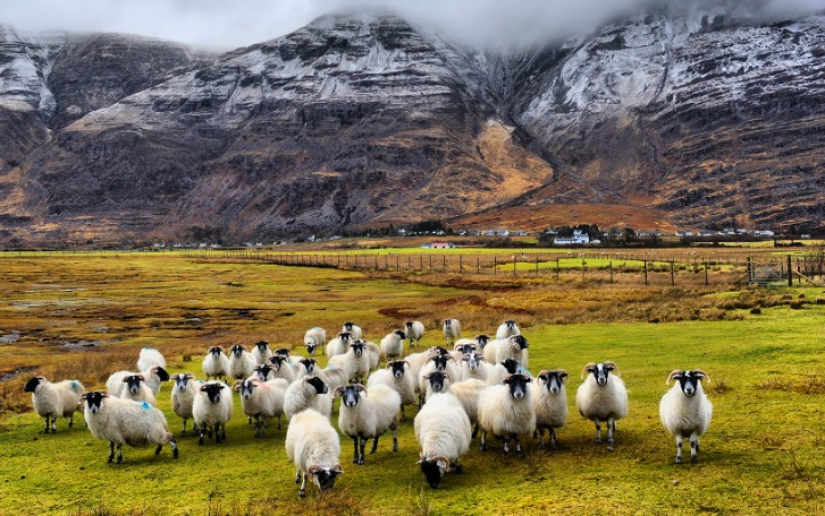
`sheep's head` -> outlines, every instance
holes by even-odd
[[[490,336],[483,334],[478,334],[480,335],[476,335],[474,339],[478,344],[482,350],[484,349],[489,342],[490,338]]]
[[[462,358],[463,361],[466,361],[469,368],[474,371],[478,369],[480,366],[481,361],[483,361],[483,356],[478,354],[474,349],[464,355]]]
[[[507,329],[511,330],[515,330],[517,329],[516,322],[515,320],[506,320],[502,323]]]
[[[445,371],[447,366],[447,361],[454,360],[453,355],[447,354],[445,355],[439,355],[433,356],[430,360],[434,362],[437,371]]]
[[[403,378],[405,373],[405,369],[410,367],[409,361],[404,360],[398,360],[394,361],[387,362],[387,368],[391,369],[392,373],[395,378],[399,379]]]
[[[140,391],[141,382],[145,381],[144,377],[140,375],[131,375],[124,378],[123,381],[126,385],[129,391],[133,396],[138,394]]]
[[[24,388],[24,392],[29,392],[34,393],[37,387],[42,383],[47,383],[46,377],[38,376],[32,378],[25,384]]]
[[[314,359],[308,358],[306,358],[299,361],[302,365],[303,364],[308,373],[312,373],[314,371],[316,362]]]
[[[319,346],[315,341],[310,338],[307,338],[304,343],[308,354],[313,355],[315,351]]]
[[[287,360],[288,362],[291,351],[289,348],[280,348],[276,350],[275,349],[274,354],[284,356]]]
[[[353,339],[353,335],[352,333],[348,331],[344,331],[344,332],[339,333],[338,337],[341,342],[345,347],[351,344],[351,343]]]
[[[527,349],[529,346],[529,344],[525,337],[521,335],[517,335],[515,336],[511,336],[510,338],[514,345],[516,345],[521,350]]]
[[[456,344],[454,347],[454,351],[457,351],[463,354],[470,353],[471,351],[475,351],[478,349],[477,348],[475,344]]]
[[[214,346],[209,348],[208,353],[216,357],[216,358],[223,354],[223,348],[219,346]]]
[[[89,410],[93,414],[97,414],[101,410],[102,404],[102,399],[109,397],[109,394],[99,391],[91,391],[80,396],[81,403],[85,402]]]
[[[307,474],[320,490],[322,492],[328,492],[333,488],[336,480],[339,475],[343,474],[343,470],[341,464],[337,464],[330,468],[326,468],[315,465],[308,466]]]
[[[422,454],[419,461],[417,462],[421,467],[427,481],[431,488],[437,489],[443,476],[450,469],[450,462],[448,458],[441,456],[426,457]]]
[[[163,368],[159,366],[155,366],[149,370],[150,375],[157,376],[162,381],[169,381],[170,377],[169,373]]]
[[[509,388],[511,395],[514,399],[521,399],[527,396],[528,390],[527,390],[531,380],[528,376],[521,374],[513,374],[506,376],[502,383],[509,386]]]
[[[361,396],[368,396],[368,391],[364,386],[360,384],[355,385],[339,386],[334,392],[334,398],[341,394],[342,398],[342,405],[349,408],[357,406],[360,401]]]
[[[255,381],[245,380],[238,380],[235,385],[235,390],[239,393],[242,398],[249,399],[254,395],[254,389],[258,386]]]
[[[189,380],[196,378],[192,373],[178,373],[171,376],[171,378],[175,383],[175,388],[181,391],[185,391],[187,387]]]
[[[453,320],[451,319],[445,319],[443,325],[445,329],[450,328],[452,328],[453,324]]]
[[[539,373],[538,378],[539,382],[544,384],[550,394],[558,394],[563,388],[564,381],[568,378],[568,374],[565,370],[559,369],[561,370],[544,370]]]
[[[405,332],[399,329],[395,329],[393,333],[398,336],[402,340],[407,338],[407,336]]]
[[[518,373],[520,368],[520,364],[517,360],[513,359],[507,359],[503,361],[502,360],[501,365],[507,370],[508,374],[514,374]]]
[[[316,390],[317,394],[325,394],[329,392],[326,384],[320,378],[312,376],[306,376],[302,379]]]
[[[268,350],[269,349],[269,345],[268,341],[262,340],[255,343],[256,348],[262,353]]]
[[[221,383],[217,383],[209,382],[200,387],[200,391],[208,396],[211,403],[215,404],[220,403],[221,399],[221,392],[226,386]]]
[[[344,323],[343,327],[343,331],[346,332],[353,332],[355,324],[352,322],[348,321]]]
[[[598,364],[591,362],[586,365],[582,372],[582,378],[584,378],[586,372],[593,374],[597,384],[603,386],[607,384],[610,372],[615,371],[616,376],[620,376],[620,373],[615,363],[611,361],[606,361],[606,362]]]
[[[446,385],[445,385],[448,381],[448,375],[444,372],[436,371],[431,373],[424,376],[423,378],[429,382],[430,388],[433,392],[437,393],[442,392],[446,389]]]
[[[367,342],[362,339],[358,339],[349,346],[353,352],[355,356],[361,356],[363,353]]]
[[[409,333],[410,331],[411,333],[413,326],[413,321],[406,321],[405,323],[405,327]]]
[[[269,362],[274,366],[274,370],[280,371],[284,363],[288,361],[283,355],[279,354],[275,354],[269,358]]]
[[[237,358],[241,358],[246,348],[242,345],[233,345],[231,349],[231,353]]]
[[[708,375],[704,371],[696,369],[687,371],[675,370],[670,373],[666,381],[666,385],[670,385],[670,381],[674,379],[680,381],[680,387],[684,395],[688,397],[692,397],[700,390],[701,380],[705,379],[710,382]]]
[[[272,372],[273,368],[268,365],[264,363],[254,368],[253,371],[258,374],[259,379],[263,381],[267,381],[271,372]]]
[[[443,355],[447,355],[451,353],[447,350],[447,349],[440,346],[432,346],[427,352],[431,355],[429,356]]]

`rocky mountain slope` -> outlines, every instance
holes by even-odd
[[[0,28],[0,243],[220,238],[238,241],[309,232],[333,233],[350,227],[467,216],[473,224],[517,218],[552,220],[603,210],[602,224],[713,226],[820,227],[823,214],[821,155],[825,41],[825,17],[767,22],[748,12],[686,9],[655,10],[603,27],[590,36],[519,54],[493,55],[469,50],[393,16],[326,16],[287,36],[218,56],[198,56],[174,43],[115,35],[33,37]]]

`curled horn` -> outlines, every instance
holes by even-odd
[[[339,393],[344,389],[344,386],[339,386],[335,388],[332,394],[332,398],[334,399],[338,397]]]
[[[356,384],[355,386],[356,390],[360,392],[364,397],[368,397],[368,392],[366,387],[364,385],[360,384]]]
[[[513,375],[511,374],[507,374],[502,381],[502,385],[504,384],[508,384],[510,380]]]
[[[708,383],[711,383],[711,379],[710,379],[708,374],[702,370],[700,369],[694,369],[693,371],[694,373],[698,373],[704,376]]]
[[[613,367],[615,372],[614,373],[616,376],[621,377],[621,373],[618,367],[615,363],[616,362],[609,361],[605,361],[604,364],[605,365]]]
[[[538,373],[537,377],[539,378],[543,378],[541,377],[545,376],[550,372],[547,370],[542,370]]]
[[[670,385],[675,376],[681,374],[683,370],[673,370],[668,376],[666,380],[666,385]]]
[[[569,378],[569,375],[567,371],[563,369],[558,369],[557,372],[562,380],[562,382],[564,378]]]
[[[590,362],[586,364],[583,369],[580,378],[583,379],[584,379],[586,375],[588,369],[591,368],[596,365],[594,362]]]
[[[239,387],[239,386],[243,384],[243,381],[239,379],[236,379],[232,386],[232,389],[237,391]]]
[[[411,369],[411,363],[410,365],[409,361],[406,360],[402,361],[406,364],[408,369]]]
[[[194,373],[188,372],[184,373],[184,374],[187,379],[194,379],[195,377]]]
[[[447,465],[446,469],[449,470],[451,469],[451,465],[450,460],[442,455],[437,455],[439,456],[433,456],[430,460],[430,461],[434,461],[443,460],[446,464]]]

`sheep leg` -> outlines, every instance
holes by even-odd
[[[370,452],[370,454],[374,454],[377,450],[377,448],[379,437],[375,437],[373,440],[373,443]]]
[[[50,429],[49,420],[50,420],[49,416],[46,416],[45,419],[45,426],[44,433],[49,433]]]
[[[159,455],[161,453],[162,449],[162,445],[160,444],[158,444],[155,451],[155,455]]]
[[[482,452],[487,450],[486,440],[487,434],[486,430],[482,430],[481,437],[481,444],[480,448]]]
[[[611,418],[608,418],[607,423],[608,430],[607,437],[607,443],[610,445],[614,444],[615,419]]]
[[[282,419],[280,413],[278,416],[278,425],[277,429],[280,430],[282,429]]]
[[[107,463],[111,463],[113,461],[115,453],[114,450],[114,446],[115,446],[114,442],[110,441],[109,446],[109,454],[108,458]]]
[[[185,436],[186,434],[186,423],[188,418],[183,418],[183,427],[181,432],[181,436]]]
[[[122,458],[123,460],[122,453],[122,444],[117,444],[117,456],[116,463],[118,464],[122,463]]]
[[[306,474],[307,473],[303,472],[301,474],[302,478],[301,487],[299,491],[299,497],[301,498],[305,498],[306,494]]]
[[[681,435],[676,435],[676,458],[675,460],[676,464],[682,464],[682,458],[683,438]]]
[[[699,441],[698,434],[694,433],[690,435],[691,457],[691,463],[694,464],[698,463]]]
[[[353,435],[352,439],[354,446],[354,456],[353,461],[354,465],[359,463],[358,442],[358,437]]]
[[[521,444],[520,437],[514,434],[513,437],[515,441],[516,445],[516,451],[520,458],[524,456]]]
[[[402,422],[406,422],[407,420],[404,409],[405,405],[401,405],[401,420]]]
[[[358,465],[363,465],[365,462],[365,450],[367,439],[362,437],[360,440],[360,454],[359,458]]]
[[[502,437],[504,444],[503,453],[504,457],[509,455],[509,443],[510,439],[506,437]]]
[[[551,442],[551,447],[554,449],[558,448],[557,447],[557,438],[555,428],[550,428],[549,430]]]
[[[538,437],[540,441],[539,446],[542,449],[546,447],[544,435],[544,428],[542,427],[537,427],[537,428],[534,432],[534,439]]]
[[[56,433],[56,422],[57,418],[55,417],[51,419],[51,433]]]
[[[451,470],[449,471],[459,474],[463,473],[463,469],[461,464],[456,460]]]
[[[596,444],[600,444],[602,443],[601,432],[601,424],[599,420],[595,420],[596,434]]]
[[[177,443],[173,435],[170,438],[170,445],[173,451],[173,458],[177,459],[179,457],[179,453]]]
[[[203,445],[204,441],[205,430],[206,424],[201,424],[199,430],[199,445]]]
[[[398,452],[398,442],[397,429],[393,429],[392,434],[393,432],[393,452]]]
[[[474,423],[472,427],[472,431],[471,438],[474,439],[477,437],[479,431],[479,427],[478,423]]]
[[[215,440],[217,444],[220,444],[222,440],[221,435],[221,429],[220,424],[215,424],[214,427]]]
[[[208,432],[207,434],[210,439],[213,437],[213,429],[211,424],[208,428]]]
[[[221,425],[221,435],[222,441],[225,441],[227,437],[226,436],[226,425],[225,423]]]
[[[294,483],[296,484],[300,484],[301,482],[301,471],[300,469],[296,469],[296,475]]]
[[[72,413],[69,417],[69,422],[68,427],[71,428],[73,427],[73,418],[74,414]]]

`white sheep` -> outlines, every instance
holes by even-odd
[[[564,382],[569,376],[565,369],[557,370],[542,370],[531,385],[534,408],[536,416],[536,430],[540,439],[540,447],[545,448],[544,429],[548,430],[552,447],[557,448],[556,428],[561,428],[566,424],[568,415],[567,398]]]
[[[711,421],[713,407],[703,390],[701,380],[705,379],[710,384],[710,379],[704,371],[697,369],[687,371],[675,370],[670,373],[666,381],[666,385],[670,385],[671,380],[679,380],[661,399],[659,410],[662,423],[666,429],[676,440],[676,464],[682,464],[682,456],[683,438],[688,436],[691,448],[691,460],[694,464],[698,462],[699,444],[699,439],[707,430]]]
[[[462,356],[459,363],[459,367],[461,380],[476,379],[487,382],[493,367],[484,360],[483,356],[474,351]]]
[[[304,344],[309,355],[313,355],[316,349],[321,349],[323,352],[323,347],[326,341],[326,331],[322,328],[318,327],[314,327],[306,331],[304,338]]]
[[[295,382],[296,376],[296,368],[292,366],[284,355],[280,354],[275,354],[269,358],[270,365],[273,369],[269,378],[270,379],[280,378],[284,379],[289,383]]]
[[[132,447],[144,446],[151,443],[157,445],[155,455],[161,452],[163,445],[169,444],[173,451],[173,457],[177,459],[179,455],[177,444],[173,435],[169,430],[165,417],[162,412],[147,403],[121,399],[99,391],[84,394],[81,398],[85,401],[84,416],[89,430],[95,438],[109,441],[109,450],[108,463],[113,461],[115,445],[117,449],[117,463],[122,463],[122,445],[126,444]]]
[[[437,371],[445,372],[450,377],[451,381],[455,382],[460,380],[462,375],[451,354],[436,354],[431,357],[429,362],[422,367],[419,373],[418,379],[419,389],[419,409],[426,399],[429,388],[429,382],[426,377],[430,374]]]
[[[51,383],[45,377],[39,376],[31,379],[24,385],[24,392],[32,392],[32,401],[34,409],[39,415],[45,418],[45,428],[44,433],[49,433],[51,420],[51,433],[56,433],[56,421],[58,417],[69,417],[69,427],[73,426],[74,412],[79,409],[78,403],[86,389],[78,380],[67,380],[56,383]]]
[[[304,376],[303,378],[295,381],[286,389],[284,403],[284,411],[287,417],[291,418],[295,415],[307,409],[313,409],[329,418],[332,410],[332,397],[326,383],[317,376]]]
[[[385,385],[377,385],[369,389],[359,384],[337,388],[333,397],[342,396],[342,401],[339,411],[338,423],[340,431],[352,439],[355,450],[353,463],[363,465],[364,461],[365,446],[368,439],[373,439],[370,455],[376,452],[379,437],[389,429],[393,432],[393,453],[398,451],[397,433],[398,421],[398,414],[401,402],[399,394],[391,388]]]
[[[322,370],[316,370],[318,374],[315,374],[326,383],[330,392],[334,392],[339,387],[348,384],[350,379],[349,374],[345,368],[333,365],[329,365]]]
[[[377,369],[380,363],[381,355],[381,351],[378,345],[371,341],[366,341],[362,339],[361,342],[363,342],[365,347],[365,352],[368,356],[369,360],[369,367],[370,371]]]
[[[125,387],[124,379],[129,376],[138,375],[142,376],[155,397],[157,397],[161,387],[162,383],[168,381],[170,377],[167,371],[161,367],[153,367],[148,370],[140,372],[120,371],[111,374],[107,380],[106,384],[107,392],[111,395],[120,398]]]
[[[442,326],[443,333],[448,344],[452,345],[456,340],[460,338],[461,330],[461,325],[459,320],[455,319],[445,319]]]
[[[227,378],[229,371],[229,360],[221,346],[214,346],[210,347],[202,363],[202,368],[208,382],[210,378]]]
[[[352,336],[353,340],[361,339],[363,337],[361,328],[353,323],[349,321],[344,323],[342,328],[342,332],[349,332]]]
[[[380,342],[380,349],[387,362],[400,359],[403,354],[404,349],[403,340],[407,337],[403,330],[394,330],[394,331],[385,336]]]
[[[585,418],[594,422],[596,427],[596,443],[601,445],[601,421],[606,421],[608,432],[607,441],[611,446],[614,442],[615,422],[619,419],[626,417],[628,412],[628,397],[626,388],[616,364],[610,361],[596,364],[592,362],[587,364],[582,371],[582,379],[587,372],[587,378],[577,390],[576,403],[579,413]],[[611,376],[610,371],[616,371]]]
[[[433,395],[440,393],[450,393],[457,397],[463,408],[467,414],[473,428],[473,438],[477,434],[478,428],[478,406],[482,391],[488,387],[487,383],[481,380],[475,379],[453,382],[447,373],[439,371],[435,371],[427,375],[426,379],[429,383],[426,400],[428,402]]]
[[[273,354],[269,347],[269,343],[265,340],[261,340],[256,342],[251,352],[253,360],[256,366],[267,362]]]
[[[322,493],[332,489],[338,476],[344,473],[340,461],[340,442],[338,434],[325,416],[312,409],[308,409],[294,416],[290,421],[286,436],[285,445],[287,457],[295,463],[296,471],[295,483],[302,483],[298,494],[302,499],[306,494],[306,480],[309,476]]]
[[[237,380],[245,379],[252,375],[254,367],[257,365],[254,360],[252,354],[246,351],[246,347],[242,345],[234,345],[231,349],[228,364],[229,376]]]
[[[206,433],[211,439],[214,431],[216,442],[219,443],[226,438],[226,424],[231,418],[233,414],[233,403],[230,389],[225,383],[217,381],[209,381],[200,386],[193,405],[193,417],[199,431],[199,445],[203,445]]]
[[[281,418],[284,413],[285,395],[288,385],[284,380],[279,379],[268,382],[263,382],[259,380],[236,380],[232,387],[240,394],[243,412],[250,418],[254,418],[255,437],[265,437],[266,422],[270,419],[278,417],[278,429],[281,430]]]
[[[495,365],[490,365],[487,381],[488,385],[500,385],[508,375],[515,374],[523,374],[529,376],[531,376],[529,372],[521,366],[517,360],[511,359],[507,359]]]
[[[414,387],[417,394],[419,391],[419,384],[418,380],[421,370],[427,363],[433,355],[440,352],[436,350],[443,349],[444,348],[432,347],[422,352],[410,354],[404,358],[410,365],[410,370],[407,374],[411,375],[414,380]]]
[[[181,435],[185,437],[186,431],[186,423],[188,419],[193,418],[193,408],[194,400],[200,386],[193,373],[179,373],[171,376],[171,378],[175,383],[171,393],[171,398],[172,408],[175,414],[183,419],[183,427]],[[197,431],[196,425],[194,430]]]
[[[349,346],[354,340],[352,333],[346,332],[341,332],[327,343],[326,348],[326,355],[330,358],[336,355],[340,355],[346,353],[348,350]]]
[[[502,340],[512,336],[520,335],[521,334],[520,330],[517,325],[515,320],[505,320],[498,328],[496,334],[496,340]]]
[[[357,381],[368,378],[370,370],[370,356],[365,350],[365,343],[360,340],[350,345],[350,349],[344,354],[331,356],[328,362],[330,366],[339,367],[346,371],[350,380]]]
[[[367,384],[367,388],[371,388],[376,385],[381,384],[387,385],[399,393],[401,400],[401,420],[406,422],[405,406],[416,404],[416,398],[413,377],[409,374],[410,364],[406,361],[397,360],[388,362],[385,369],[380,369],[372,373],[368,379]]]
[[[522,456],[521,437],[530,435],[535,431],[536,419],[529,385],[531,380],[528,376],[520,374],[513,374],[505,378],[502,385],[489,386],[479,401],[478,412],[478,421],[482,431],[481,440],[481,450],[485,451],[487,447],[486,440],[488,431],[504,440],[504,456],[509,454],[509,439],[515,440],[517,453]]]
[[[166,369],[167,367],[167,363],[163,355],[157,349],[146,347],[141,349],[137,363],[137,369],[142,372],[147,371],[155,367]]]
[[[523,335],[515,335],[501,340],[497,339],[490,342],[483,350],[483,354],[487,362],[493,364],[497,364],[507,359],[513,359],[518,361],[522,367],[529,368],[528,361],[528,350],[529,344]]]
[[[125,386],[121,393],[120,398],[138,402],[148,402],[152,407],[156,406],[155,396],[153,394],[150,388],[146,385],[144,377],[141,375],[131,375],[123,379]]]
[[[419,464],[431,488],[438,488],[444,473],[452,471],[462,473],[462,467],[458,460],[469,451],[471,439],[471,424],[458,399],[452,394],[434,394],[416,417],[414,423],[415,435],[421,449]]]
[[[406,333],[409,343],[410,348],[412,348],[416,345],[419,344],[425,332],[425,328],[424,324],[420,321],[406,321],[405,323]]]

